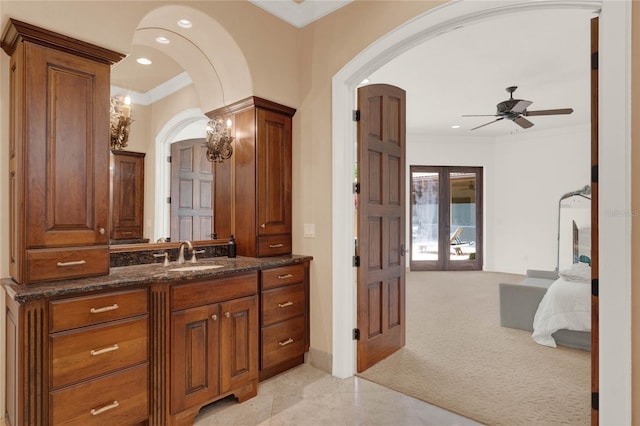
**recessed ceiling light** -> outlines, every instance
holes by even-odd
[[[180,27],[185,28],[191,28],[193,24],[192,23],[192,22],[186,19],[180,19],[177,23]]]
[[[155,41],[160,44],[169,44],[170,42],[171,41],[167,38],[163,36],[159,36],[155,38]]]
[[[462,127],[459,125],[452,125],[451,127],[452,129],[456,129]]]
[[[152,61],[150,59],[143,57],[141,57],[137,59],[136,62],[143,65],[148,65],[152,64]]]

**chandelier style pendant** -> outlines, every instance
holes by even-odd
[[[207,141],[204,145],[208,148],[206,153],[208,161],[221,163],[225,160],[230,158],[233,152],[233,149],[231,145],[234,139],[230,134],[231,126],[231,120],[229,119],[225,125],[222,117],[216,117],[208,122],[207,127]]]

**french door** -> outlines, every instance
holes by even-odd
[[[411,182],[410,215],[411,219],[410,260],[410,270],[482,270],[482,167],[425,166],[410,166]]]

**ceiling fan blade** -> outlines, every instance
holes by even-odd
[[[462,115],[462,117],[496,117],[499,115],[493,114],[490,114],[486,115]]]
[[[534,124],[530,121],[521,116],[514,119],[513,120],[514,122],[523,128],[529,128],[533,126]]]
[[[574,112],[572,108],[565,108],[563,109],[555,109],[545,110],[527,111],[523,112],[523,115],[528,116],[552,115],[572,114],[570,113]]]
[[[526,108],[532,104],[532,102],[527,100],[521,100],[511,108],[511,112],[517,113],[521,113],[526,110]]]
[[[500,117],[493,121],[477,126],[469,130],[475,130],[479,128],[483,127],[501,120],[505,118],[504,117]]]

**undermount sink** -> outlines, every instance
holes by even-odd
[[[197,271],[211,269],[221,268],[224,266],[222,265],[193,265],[189,266],[180,267],[169,269],[169,271],[176,272],[182,272]]]

